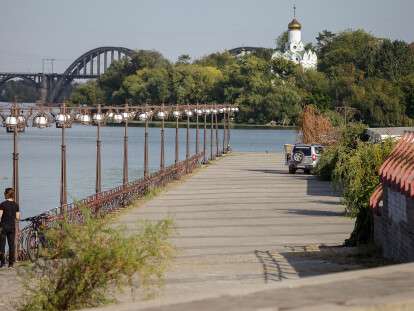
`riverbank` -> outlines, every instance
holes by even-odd
[[[236,123],[232,123],[231,126],[232,129],[258,129],[281,130],[297,130],[297,126],[283,126],[279,125],[275,126],[267,125],[253,124],[239,123],[241,124]],[[133,120],[128,122],[129,127],[144,127],[145,123],[141,121]],[[165,128],[176,128],[176,121],[165,121],[164,124]],[[149,127],[155,128],[161,126],[161,121],[150,121],[148,124]],[[111,126],[115,127],[124,126],[124,123],[109,123],[105,126]],[[179,122],[179,128],[183,128],[187,126],[187,122],[186,121],[182,122]],[[190,128],[196,128],[196,122],[190,122]],[[204,122],[201,119],[198,126],[203,129]],[[211,122],[207,122],[207,128],[211,128]],[[223,124],[219,122],[219,129],[222,129]]]

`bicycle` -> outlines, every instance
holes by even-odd
[[[46,248],[47,244],[46,238],[43,232],[45,225],[46,220],[50,217],[48,214],[44,213],[39,215],[22,219],[21,222],[30,222],[30,224],[23,229],[21,233],[21,244],[26,254],[30,261],[34,262],[38,259],[41,248]]]

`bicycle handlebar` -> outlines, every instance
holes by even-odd
[[[30,217],[24,218],[26,219],[22,219],[19,221],[24,222],[32,222],[40,220],[46,219],[50,217],[51,216],[46,213],[42,213],[42,214]]]

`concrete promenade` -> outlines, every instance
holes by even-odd
[[[174,219],[178,231],[172,240],[178,251],[178,256],[167,276],[166,285],[160,296],[154,300],[137,304],[141,307],[180,301],[184,299],[218,295],[230,289],[256,288],[284,280],[352,269],[345,264],[340,264],[305,255],[307,251],[317,250],[321,245],[340,245],[353,229],[353,221],[343,216],[344,208],[340,205],[338,197],[334,195],[329,183],[318,181],[312,176],[300,174],[289,176],[281,154],[251,154],[231,154],[200,170],[183,182],[176,184],[139,208],[132,209],[120,217],[119,222],[132,230],[139,219],[158,220],[167,217]]]
[[[291,311],[403,311],[414,310],[414,264],[398,265],[372,269],[354,270],[363,268],[342,250],[331,246],[340,245],[353,229],[353,221],[343,216],[344,208],[332,191],[329,183],[321,182],[310,176],[301,174],[289,175],[282,163],[282,155],[268,154],[231,154],[196,172],[191,176],[170,186],[163,192],[153,199],[121,213],[118,223],[126,226],[131,231],[135,230],[137,221],[145,219],[156,220],[171,216],[175,221],[177,232],[172,238],[178,252],[177,257],[167,275],[165,287],[158,296],[149,300],[142,300],[138,293],[135,300],[128,291],[118,296],[120,303],[93,309],[104,311],[151,310],[182,311],[224,310],[229,311],[251,310],[270,311],[284,310]],[[15,271],[1,270],[0,275],[0,310],[12,311],[21,290]]]

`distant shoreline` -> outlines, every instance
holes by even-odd
[[[252,130],[256,129],[279,130],[298,130],[297,126],[279,126],[281,125],[275,126],[266,125],[248,124],[242,124],[232,123],[231,126],[232,129],[252,129]],[[133,120],[128,122],[128,125],[132,127],[144,127],[144,122],[140,121]],[[164,121],[165,128],[175,128],[176,124],[174,121]],[[148,124],[149,127],[160,127],[161,123],[160,121],[150,121]],[[106,126],[112,126],[116,127],[123,126],[123,123],[107,123]],[[179,127],[181,128],[186,127],[187,123],[185,122],[179,122]],[[190,122],[190,128],[196,128],[196,122]],[[199,127],[201,130],[204,126],[204,121],[200,120]],[[211,128],[211,122],[207,122],[207,128]],[[222,129],[223,123],[219,122],[219,129]]]

